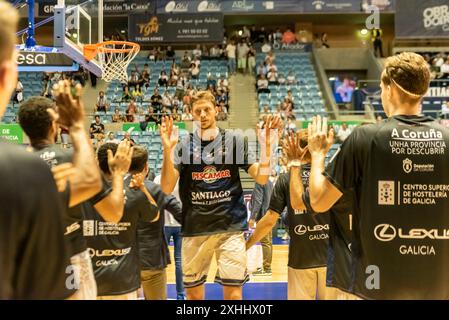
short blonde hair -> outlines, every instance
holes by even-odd
[[[415,53],[406,52],[390,57],[386,60],[385,67],[385,71],[382,76],[382,82],[387,85],[394,83],[402,92],[405,99],[412,100],[418,100],[426,94],[430,85],[431,75],[429,65],[422,56]]]
[[[195,104],[200,101],[204,101],[209,102],[215,107],[216,103],[215,97],[211,92],[207,90],[208,91],[199,91],[195,93],[192,97],[192,109]]]
[[[18,20],[18,13],[16,9],[9,3],[3,0],[0,0],[0,64],[11,59],[13,54],[14,47],[16,43],[16,36],[15,34],[17,30]]]

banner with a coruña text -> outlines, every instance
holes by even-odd
[[[129,15],[128,24],[129,31],[128,36],[130,41],[142,43],[182,43],[187,42],[192,43],[221,43],[223,40],[223,15],[220,13],[208,13],[206,14],[182,14],[172,15],[170,14],[148,15],[137,14]]]

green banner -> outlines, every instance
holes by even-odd
[[[367,122],[368,121],[328,121],[328,125],[331,126],[338,132],[338,131],[343,123],[346,123],[347,127],[351,130]],[[306,121],[302,122],[302,129],[307,129],[310,122],[311,121]]]
[[[23,131],[19,124],[0,124],[0,138],[9,142],[19,144],[23,144]]]
[[[122,131],[127,131],[133,128],[132,131],[137,132],[141,132],[140,124],[138,123],[124,123],[122,129]],[[157,123],[151,122],[147,125],[146,131],[157,131],[158,129]],[[186,127],[185,123],[183,122],[178,122],[173,124],[176,126],[178,126],[179,129],[185,129]]]

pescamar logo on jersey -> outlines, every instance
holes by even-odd
[[[408,174],[409,173],[412,171],[413,167],[413,163],[410,159],[406,158],[408,159],[403,160],[403,168],[404,172]]]
[[[230,170],[225,170],[217,171],[217,169],[213,166],[208,166],[203,169],[203,172],[192,172],[192,180],[197,181],[203,181],[207,183],[213,183],[217,181],[218,180],[226,178],[230,178],[231,176]]]

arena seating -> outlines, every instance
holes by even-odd
[[[286,77],[291,70],[297,81],[297,85],[269,85],[270,93],[260,93],[258,97],[259,103],[259,110],[263,111],[264,106],[269,106],[271,111],[275,111],[277,107],[284,99],[290,89],[295,98],[295,104],[294,111],[297,120],[304,121],[317,114],[325,115],[326,112],[320,88],[318,84],[316,74],[309,53],[281,52],[276,52],[276,59],[275,63],[278,69],[278,74],[282,74]],[[265,55],[261,54],[256,57],[257,65],[264,60]]]

